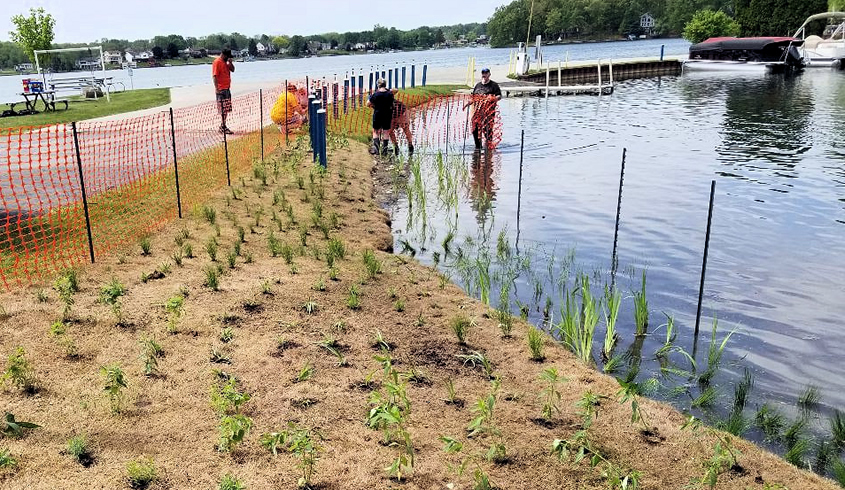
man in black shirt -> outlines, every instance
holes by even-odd
[[[474,112],[472,118],[472,132],[476,150],[480,150],[482,146],[481,136],[484,135],[485,142],[490,146],[493,133],[493,125],[496,111],[497,103],[501,98],[501,90],[497,83],[490,79],[490,71],[488,67],[481,70],[481,82],[477,83],[473,89],[472,94],[471,101],[466,104],[465,108],[474,104]]]
[[[374,109],[372,122],[373,134],[373,146],[371,153],[376,154],[384,152],[386,154],[388,147],[388,139],[391,132],[391,125],[393,114],[394,97],[392,92],[386,88],[387,83],[383,78],[377,81],[377,91],[372,94],[368,100],[368,106]]]

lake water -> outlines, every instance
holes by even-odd
[[[712,317],[719,318],[719,338],[734,328],[716,384],[721,389],[716,409],[695,413],[715,418],[733,400],[733,385],[747,366],[756,379],[746,417],[766,401],[795,416],[795,401],[809,384],[819,387],[823,399],[810,424],[816,430],[826,427],[825,414],[845,407],[845,369],[840,349],[845,347],[845,145],[845,73],[817,69],[794,77],[735,74],[696,74],[619,82],[613,95],[503,99],[500,104],[504,139],[494,152],[473,157],[460,137],[451,144],[446,172],[453,168],[459,185],[456,204],[440,198],[437,158],[423,154],[419,172],[426,191],[425,216],[421,216],[419,197],[413,197],[410,214],[406,192],[391,208],[398,253],[406,241],[424,262],[440,261],[440,268],[476,295],[478,291],[453,258],[447,260],[441,242],[450,230],[456,233],[451,249],[490,250],[492,277],[491,306],[498,303],[503,267],[496,258],[499,233],[524,256],[530,256],[530,265],[519,273],[512,296],[530,307],[530,319],[539,326],[546,295],[555,301],[551,316],[558,321],[559,290],[554,286],[569,252],[575,249],[569,276],[580,270],[592,275],[595,295],[609,278],[622,148],[628,149],[619,237],[619,287],[623,295],[618,327],[622,339],[615,352],[642,353],[640,381],[661,371],[653,353],[665,342],[665,314],[674,316],[680,345],[705,367]],[[695,343],[693,334],[711,180],[715,178],[716,190],[701,335]],[[647,270],[651,336],[635,343],[632,291],[639,288],[641,270]],[[659,394],[686,410],[699,392],[693,381],[676,380],[688,393]],[[526,131],[520,203],[520,131]],[[596,333],[594,354],[600,351],[604,328],[601,321]],[[533,295],[537,281],[544,287],[539,299]],[[676,363],[689,368],[681,356]]]
[[[280,82],[286,79],[303,79],[307,76],[341,76],[353,70],[369,70],[373,66],[383,66],[387,68],[415,64],[420,66],[426,63],[433,74],[437,68],[466,66],[469,57],[474,56],[479,70],[484,65],[507,65],[512,48],[459,48],[451,49],[325,57],[319,57],[238,63],[235,82]],[[658,57],[663,44],[666,56],[687,54],[689,43],[681,39],[664,39],[626,42],[590,43],[550,46],[542,48],[546,60],[564,60],[567,55],[571,61],[615,58]],[[124,83],[128,89],[131,84],[135,89],[200,85],[211,83],[209,65],[188,65],[182,66],[134,69],[131,82],[126,70],[108,70],[106,75]],[[18,93],[22,91],[21,76],[0,76],[0,103],[20,100]],[[416,75],[418,84],[422,73],[418,70]]]

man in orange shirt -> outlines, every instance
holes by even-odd
[[[221,55],[215,59],[212,65],[212,75],[218,106],[222,119],[222,123],[220,129],[220,133],[230,134],[234,133],[226,126],[227,114],[232,111],[231,96],[230,88],[231,84],[231,72],[235,72],[235,67],[232,61],[231,49],[222,49]]]

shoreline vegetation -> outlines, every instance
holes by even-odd
[[[311,165],[304,137],[253,165],[250,175],[233,175],[233,186],[131,247],[27,289],[0,293],[5,422],[0,441],[0,488],[60,486],[64,488],[290,488],[381,488],[432,489],[454,484],[462,488],[554,488],[573,489],[640,488],[835,489],[834,483],[795,466],[749,442],[697,424],[666,404],[653,401],[577,359],[556,341],[517,318],[502,318],[494,309],[466,295],[438,270],[392,252],[390,218],[374,199],[373,172],[385,164],[371,159],[365,145],[330,134],[328,170]]]

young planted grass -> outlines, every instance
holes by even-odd
[[[475,321],[465,316],[457,316],[452,319],[450,323],[451,328],[457,339],[460,345],[466,345],[466,340],[469,330],[475,325]]]
[[[567,292],[561,312],[561,322],[556,326],[563,344],[570,350],[583,362],[589,364],[593,363],[592,351],[595,329],[599,319],[598,314],[601,301],[597,301],[592,294],[589,282],[589,277],[585,274],[580,279],[581,305],[577,304],[572,291]]]
[[[604,315],[606,330],[601,355],[605,363],[613,357],[613,351],[618,341],[619,336],[615,329],[621,303],[621,293],[605,285],[604,292],[604,306],[602,309]]]
[[[642,280],[641,291],[633,291],[634,305],[635,309],[634,313],[635,315],[636,335],[641,336],[646,335],[649,321],[649,316],[648,303],[646,295],[646,271],[643,269],[642,276]]]
[[[529,326],[527,334],[527,341],[531,360],[538,362],[545,360],[544,347],[545,340],[542,332],[538,329],[532,326]]]
[[[717,343],[717,338],[718,321],[714,317],[711,333],[711,338],[708,350],[707,365],[706,370],[702,372],[698,378],[698,383],[704,386],[709,384],[718,371],[725,348],[730,338],[735,331],[732,331],[725,335],[720,343]]]

